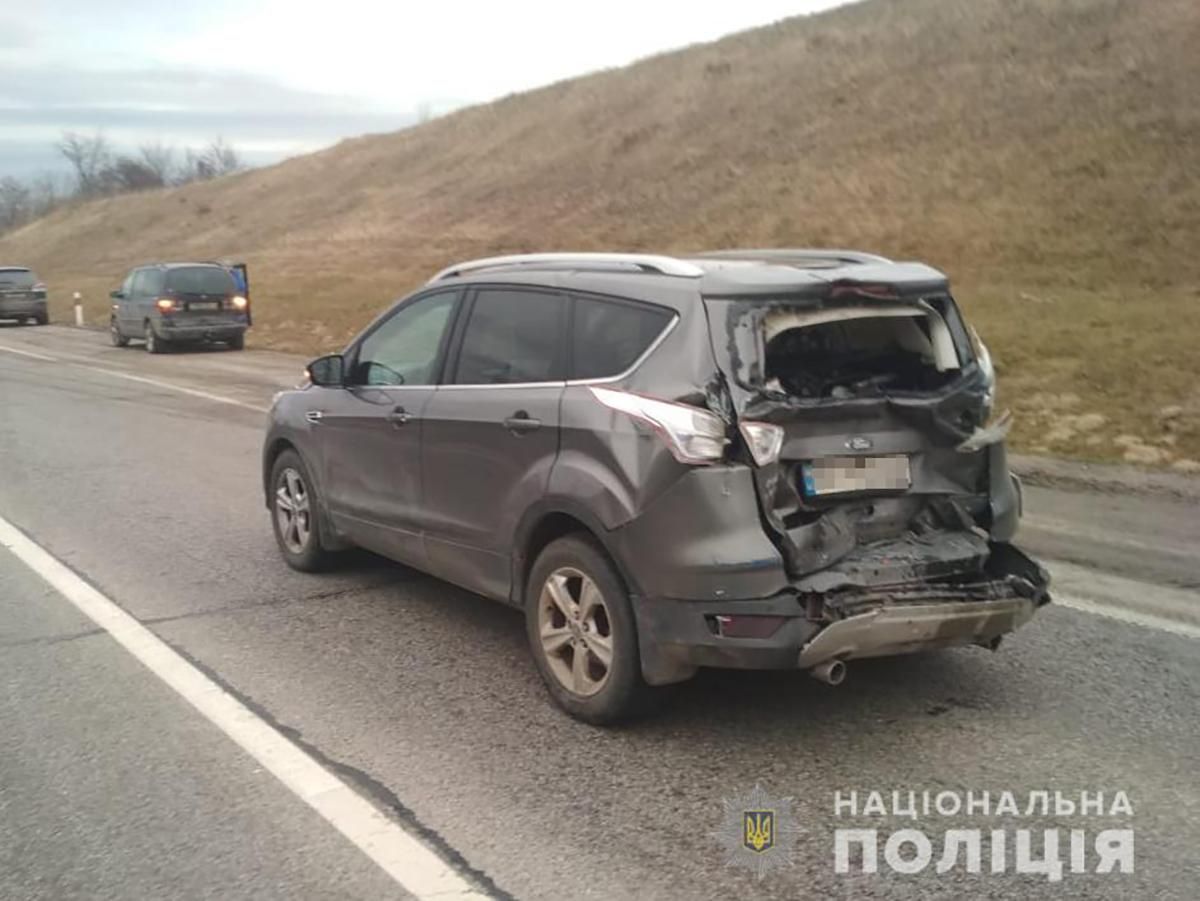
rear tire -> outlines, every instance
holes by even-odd
[[[597,725],[611,724],[646,710],[654,692],[642,679],[637,628],[628,591],[607,555],[587,535],[577,534],[555,540],[542,551],[532,568],[526,588],[525,608],[527,639],[539,672],[555,702],[572,717]]]
[[[151,354],[161,354],[166,352],[167,348],[167,342],[157,336],[151,323],[147,322],[145,326],[145,347],[147,352]]]
[[[235,337],[229,339],[226,343],[229,350],[239,351],[244,349],[244,340],[245,342],[244,334],[239,334]]]
[[[282,452],[275,461],[271,473],[271,514],[273,530],[278,547],[286,563],[295,570],[306,572],[317,572],[327,569],[337,557],[323,547],[320,498],[305,464],[295,451],[290,449]]]
[[[34,321],[35,325],[42,326],[47,325],[49,321],[48,317],[48,313],[41,313],[36,315]]]
[[[123,335],[115,318],[110,320],[110,340],[114,347],[126,347],[129,343],[129,338]]]

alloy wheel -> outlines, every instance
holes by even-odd
[[[293,468],[286,468],[280,474],[277,485],[275,508],[278,531],[285,546],[291,553],[302,554],[307,547],[311,533],[311,507],[310,496],[301,474]]]
[[[608,681],[612,667],[613,653],[612,622],[605,599],[593,580],[579,570],[569,567],[561,567],[551,573],[544,583],[538,602],[538,631],[542,650],[550,670],[561,685],[575,695],[590,696],[600,691]]]

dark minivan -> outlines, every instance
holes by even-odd
[[[806,670],[828,684],[842,682],[848,660],[965,645],[993,649],[1049,600],[1046,571],[1012,544],[1021,508],[1021,488],[1006,462],[1007,416],[992,418],[993,370],[986,349],[962,318],[944,275],[926,266],[851,251],[729,251],[682,258],[637,254],[538,254],[456,264],[381,315],[345,351],[310,363],[308,385],[276,396],[264,449],[264,488],[278,546],[290,566],[319,569],[340,549],[358,545],[524,610],[530,649],[553,698],[573,716],[609,723],[638,709],[661,686],[685,680],[702,667]]]
[[[249,300],[246,292],[244,267],[236,268],[214,263],[156,263],[136,268],[129,273],[120,288],[112,292],[110,335],[114,346],[125,347],[134,338],[143,339],[149,353],[162,353],[174,345],[205,342],[222,342],[232,350],[244,348],[244,335],[250,324]]]

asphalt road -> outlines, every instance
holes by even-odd
[[[265,352],[148,354],[106,347],[104,335],[53,327],[0,330],[0,513],[492,891],[519,898],[1096,897],[1195,898],[1200,838],[1200,645],[1194,637],[1055,605],[993,654],[977,649],[860,663],[838,689],[797,674],[702,673],[653,719],[603,732],[571,721],[550,706],[527,655],[519,615],[457,588],[363,554],[332,575],[291,573],[277,557],[261,497],[258,469],[263,413],[272,392],[299,379],[299,360]],[[0,554],[0,897],[385,897],[399,892],[381,871],[15,559]],[[1200,608],[1200,512],[1184,501],[1029,489],[1027,547],[1050,557],[1075,603],[1185,620]],[[938,840],[946,828],[1135,829],[1135,873],[1067,875],[1056,885],[1035,874],[985,872],[835,874],[834,828],[919,828]],[[1014,792],[1128,792],[1133,817],[885,818],[835,816],[833,792]],[[797,838],[793,864],[761,879],[727,864],[716,838],[725,801],[757,785],[792,799]]]

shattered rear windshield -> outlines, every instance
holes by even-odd
[[[743,388],[771,395],[812,401],[935,391],[955,381],[974,360],[969,336],[955,304],[948,295],[885,301],[858,297],[834,304],[823,305],[788,299],[710,300],[715,335],[719,336],[718,322],[724,322],[730,374]]]

